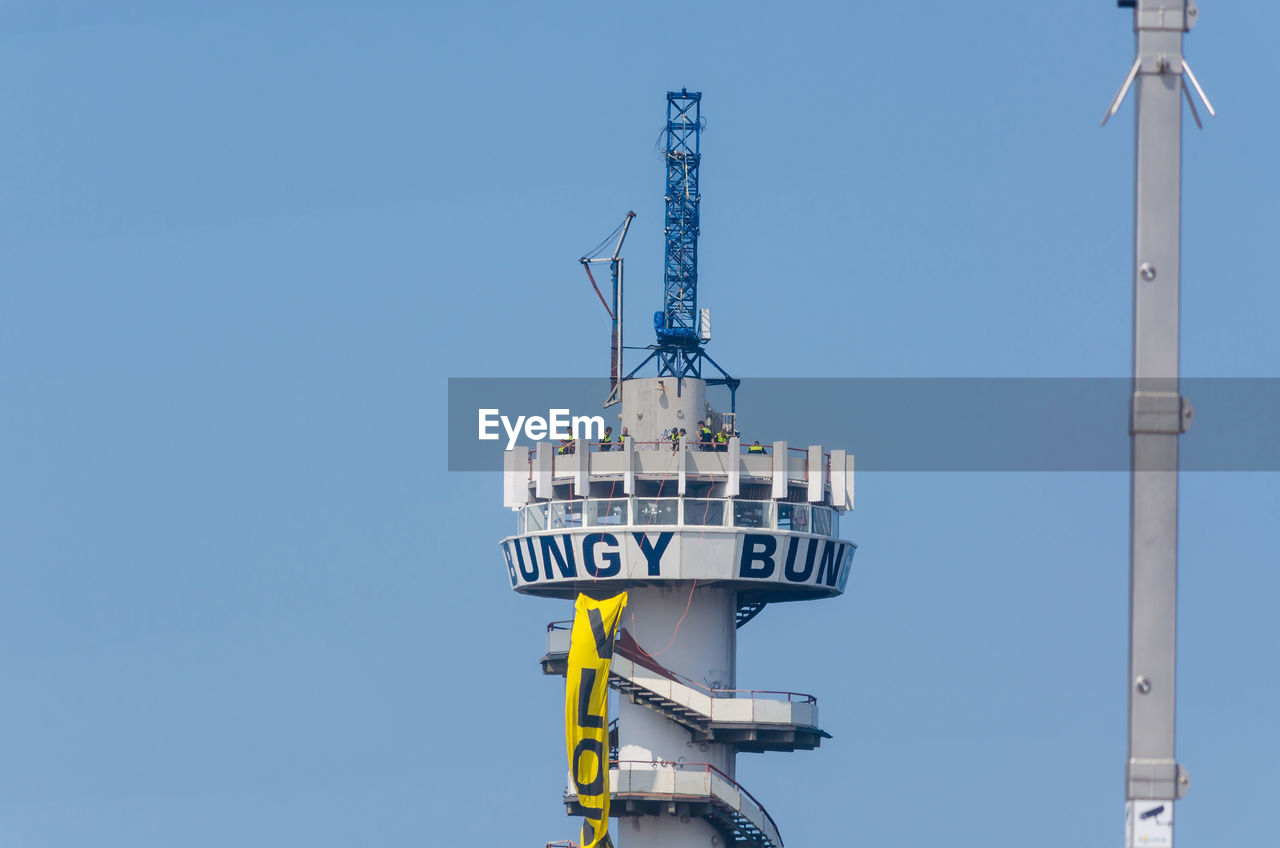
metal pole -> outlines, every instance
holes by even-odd
[[[621,401],[621,383],[623,379],[623,352],[624,348],[623,335],[623,260],[620,253],[631,223],[636,214],[632,211],[628,211],[620,228],[620,235],[614,251],[609,260],[611,272],[613,307],[610,313],[612,318],[611,341],[611,386],[610,393],[603,405],[604,409]]]
[[[1179,394],[1179,301],[1182,57],[1182,37],[1197,15],[1193,0],[1134,0],[1137,53],[1134,86],[1136,92],[1133,377],[1130,420],[1131,446],[1130,620],[1126,846],[1150,848],[1173,846],[1173,802],[1184,795],[1188,780],[1175,758],[1175,681],[1177,580],[1178,438],[1190,423],[1191,407]]]
[[[624,332],[623,315],[624,293],[624,275],[623,260],[620,256],[617,260],[617,280],[615,310],[617,330],[617,353],[616,372],[618,384],[614,388],[620,401],[620,386],[624,373]]]

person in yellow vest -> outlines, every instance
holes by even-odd
[[[702,450],[712,450],[712,430],[705,422],[698,421],[699,448]]]
[[[757,439],[753,444],[753,445],[749,447],[748,452],[750,454],[765,454],[765,449]]]
[[[600,451],[611,451],[613,447],[612,427],[606,427],[603,438],[601,440]]]
[[[669,438],[672,444],[672,452],[675,452],[679,450],[680,432],[678,428],[672,428],[669,435]]]
[[[557,450],[557,454],[562,455],[574,454],[574,445],[571,439],[566,438],[561,440]]]
[[[715,433],[715,450],[718,452],[726,452],[728,449],[728,445],[730,438],[729,432],[722,431]]]

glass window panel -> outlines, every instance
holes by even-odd
[[[831,510],[824,507],[813,507],[813,532],[820,535],[827,536],[832,536],[832,531]]]
[[[547,504],[534,504],[526,507],[525,512],[525,532],[534,532],[545,530],[547,526]]]
[[[581,501],[560,501],[551,503],[550,520],[550,529],[581,527],[583,519],[583,509]]]
[[[779,503],[777,510],[777,529],[784,530],[789,530],[793,529],[793,504]]]
[[[615,499],[596,499],[587,501],[587,521],[589,526],[610,526],[627,524],[627,510],[628,502],[624,497]]]
[[[636,510],[635,525],[674,525],[678,523],[678,500],[673,498],[665,499],[635,499]]]
[[[779,503],[777,507],[778,517],[778,529],[785,529],[800,532],[811,532],[810,528],[809,513],[810,508],[807,504]]]
[[[686,499],[684,503],[684,521],[686,525],[715,526],[723,526],[725,501],[710,499]]]
[[[771,527],[772,519],[771,510],[772,502],[764,501],[751,501],[735,500],[734,505],[734,526],[755,527]]]

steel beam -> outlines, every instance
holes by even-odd
[[[1194,22],[1196,11],[1192,0],[1135,0],[1134,11],[1137,57],[1117,99],[1133,84],[1136,99],[1134,256],[1133,261],[1133,380],[1130,416],[1131,449],[1130,618],[1126,845],[1173,846],[1173,801],[1183,795],[1188,780],[1175,758],[1175,700],[1177,588],[1178,438],[1190,422],[1190,407],[1179,393],[1181,121],[1183,75],[1182,38]]]

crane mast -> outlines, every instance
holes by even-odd
[[[701,92],[680,91],[667,93],[667,120],[665,132],[665,163],[666,169],[664,295],[663,311],[655,314],[655,329],[658,340],[659,376],[697,376],[697,353],[704,336],[697,300],[698,265],[697,260],[700,202],[699,180],[701,120],[700,110]]]
[[[704,123],[700,113],[702,92],[668,91],[664,154],[666,174],[664,227],[665,231],[664,288],[663,308],[654,314],[656,342],[650,349],[652,353],[623,379],[630,379],[652,359],[657,359],[658,377],[693,378],[703,379],[702,366],[705,361],[719,374],[706,379],[707,385],[722,385],[729,388],[731,413],[736,405],[736,390],[739,383],[706,354],[704,347],[710,339],[709,311],[698,307],[698,241],[700,233],[700,138]]]

